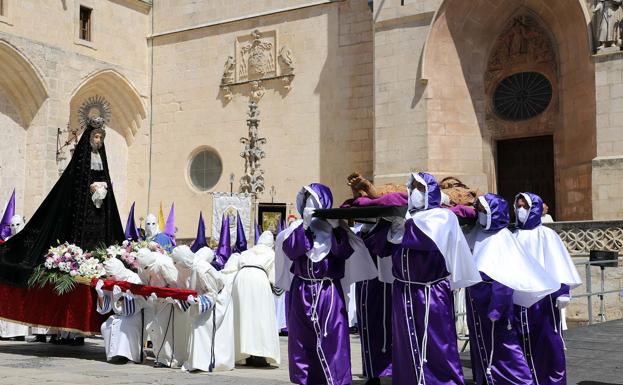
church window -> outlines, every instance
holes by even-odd
[[[495,90],[493,96],[493,106],[496,114],[502,119],[512,121],[518,121],[530,119],[542,113],[549,105],[552,98],[552,86],[549,80],[542,74],[534,72],[521,72],[509,76],[500,81]]]
[[[189,176],[192,184],[198,189],[202,191],[206,191],[214,187],[222,175],[222,162],[220,157],[215,150],[208,148],[203,148],[192,157],[189,168]]]
[[[80,20],[79,39],[87,41],[91,41],[92,37],[92,9],[80,5],[79,16]]]

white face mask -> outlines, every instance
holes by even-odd
[[[305,208],[319,209],[320,208],[317,204],[315,199],[311,197],[308,197],[306,200],[305,204]]]
[[[527,221],[529,215],[529,211],[526,209],[522,207],[516,209],[516,215],[518,220],[523,224]]]
[[[13,236],[20,232],[23,228],[25,224],[24,221],[23,217],[19,215],[16,215],[11,218],[10,225],[9,224],[11,236]]]
[[[424,196],[424,194],[420,191],[416,189],[414,190],[413,190],[410,196],[410,200],[412,207],[416,209],[420,209],[424,208],[425,201]]]
[[[145,225],[145,233],[148,238],[150,238],[156,235],[160,232],[158,223],[157,218],[153,215],[151,214],[147,216],[147,217]]]
[[[487,228],[487,224],[488,214],[479,211],[478,214],[478,219],[479,223],[482,227],[486,229]]]

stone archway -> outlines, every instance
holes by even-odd
[[[134,142],[134,138],[146,116],[146,110],[139,94],[134,86],[121,74],[113,70],[103,70],[89,76],[76,88],[70,101],[69,127],[74,128],[81,127],[78,118],[78,111],[81,105],[88,99],[96,96],[103,98],[110,104],[111,112],[111,117],[107,126],[106,145],[110,172],[114,187],[115,195],[120,213],[124,213],[126,206],[129,148]]]
[[[27,146],[27,131],[48,97],[48,92],[45,84],[37,69],[19,50],[7,42],[0,40],[0,94],[0,209],[4,209],[5,204],[11,192],[15,187],[17,203],[17,210],[21,213],[25,213],[23,202],[26,186]]]
[[[426,44],[422,61],[422,78],[428,82],[426,91],[428,134],[429,170],[440,175],[455,174],[468,182],[490,191],[496,191],[495,137],[526,137],[539,130],[551,132],[555,138],[554,150],[557,210],[557,220],[590,219],[592,215],[591,200],[591,161],[596,155],[595,90],[595,68],[591,60],[592,46],[588,12],[582,0],[501,0],[493,4],[484,0],[463,1],[457,0],[445,0],[435,15]],[[551,65],[547,68],[537,68],[538,72],[546,71],[554,87],[554,103],[546,113],[547,118],[538,126],[518,125],[504,125],[502,131],[489,114],[491,91],[497,80],[490,70],[490,59],[498,40],[516,17],[529,16],[537,23],[539,33],[546,34],[551,45]],[[505,66],[506,75],[513,71],[513,66]]]

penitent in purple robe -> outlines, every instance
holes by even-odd
[[[363,375],[368,378],[378,378],[392,375],[392,285],[381,281],[377,278],[356,283],[356,306],[360,337],[363,368]],[[387,234],[391,227],[391,223],[382,219],[369,233],[360,234],[376,265],[377,256],[381,258],[390,256],[392,247],[387,241]]]
[[[347,309],[340,281],[344,276],[346,259],[354,252],[350,245],[346,231],[342,228],[332,229],[331,250],[323,259],[314,263],[305,254],[314,246],[312,230],[305,230],[301,224],[283,243],[283,252],[293,262],[291,270],[294,276],[290,290],[288,321],[289,336],[288,343],[290,380],[294,383],[304,385],[328,384],[333,385],[344,385],[352,383]]]
[[[560,312],[556,305],[556,298],[563,296],[569,296],[569,286],[562,284],[560,290],[544,298],[529,308],[515,306],[515,318],[520,330],[520,336],[526,360],[534,376],[534,384],[545,385],[566,385],[566,370],[565,351],[561,328]]]
[[[534,376],[534,383],[541,385],[566,385],[566,373],[565,350],[560,321],[560,312],[557,306],[557,298],[569,296],[570,289],[577,287],[581,284],[581,280],[566,249],[558,236],[553,230],[541,226],[543,203],[538,195],[527,192],[518,194],[515,204],[519,198],[523,197],[529,204],[529,214],[525,222],[517,222],[518,228],[516,235],[519,242],[530,255],[535,258],[560,285],[560,289],[544,298],[527,309],[519,306],[515,306],[515,317],[518,322],[525,356]]]
[[[470,341],[470,351],[474,380],[477,385],[489,384],[528,385],[533,384],[531,373],[523,354],[518,331],[514,326],[513,303],[513,289],[493,280],[485,274],[481,273],[484,281],[466,289],[467,313],[467,319]],[[487,374],[487,368],[491,366],[491,372]],[[496,319],[495,324],[490,319]]]
[[[392,325],[393,341],[393,385],[417,385],[419,379],[421,384],[449,385],[465,384],[457,346],[454,312],[453,296],[448,279],[449,274],[444,257],[432,240],[416,227],[412,218],[405,221],[405,228],[402,243],[395,248],[392,255],[394,277],[393,292],[393,321]],[[427,297],[430,302],[428,313],[426,309]]]

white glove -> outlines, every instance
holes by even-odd
[[[121,288],[117,285],[114,285],[113,290],[112,289],[113,296],[117,296],[121,294],[122,292]]]
[[[100,279],[99,279],[97,283],[96,284],[95,289],[97,293],[98,297],[102,298],[104,295],[102,288],[104,284],[104,281]]]
[[[191,304],[195,304],[197,303],[197,299],[192,295],[189,295],[187,298],[187,302]]]
[[[152,292],[149,297],[148,299],[152,302],[156,301],[158,298],[156,294]]]
[[[133,293],[129,290],[131,289],[127,289],[125,293],[126,297],[133,297]]]
[[[337,219],[327,219],[327,221],[331,226],[334,229],[338,227],[339,227],[340,223],[341,222]]]
[[[568,305],[570,301],[570,298],[566,296],[561,296],[556,299],[556,304],[557,308],[562,309],[566,308]]]
[[[312,220],[315,209],[310,207],[306,207],[303,212],[303,223],[304,229],[308,229],[310,225]]]
[[[175,299],[174,299],[171,297],[166,297],[165,300],[166,303],[173,304],[175,303]]]

